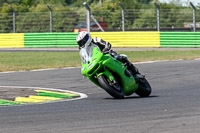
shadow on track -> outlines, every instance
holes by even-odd
[[[151,98],[160,97],[158,96],[153,95],[153,96],[144,97],[134,96],[124,97],[124,99],[116,99],[111,97],[107,98],[105,98],[103,99],[110,100],[120,100],[133,99],[141,99],[148,98],[146,99]]]

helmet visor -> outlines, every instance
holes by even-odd
[[[84,47],[84,46],[87,42],[89,38],[89,35],[87,33],[86,36],[84,38],[77,42],[80,47]]]

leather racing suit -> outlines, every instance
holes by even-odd
[[[128,60],[127,56],[122,54],[118,55],[120,54],[116,54],[118,53],[112,50],[111,49],[111,45],[110,43],[103,40],[100,38],[97,37],[93,38],[91,43],[92,43],[98,46],[102,52],[104,55],[104,53],[108,53],[109,50],[111,55],[112,56],[116,59],[125,64],[126,63],[128,69],[134,77],[136,74],[140,74],[137,68],[129,61]]]

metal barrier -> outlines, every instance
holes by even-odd
[[[160,33],[158,32],[91,32],[91,36],[94,37],[99,37],[106,41],[111,43],[112,45],[112,47],[160,47]]]
[[[200,47],[200,32],[91,32],[91,36],[94,38],[95,37],[99,37],[106,41],[111,43],[113,48],[114,47]],[[0,34],[0,48],[7,48],[32,47],[78,47],[76,40],[77,33],[69,32],[64,32],[62,33],[26,33],[4,34]]]
[[[76,47],[78,46],[76,42],[76,39],[77,33],[69,32],[67,33],[25,33],[24,36],[24,47]]]
[[[0,34],[0,48],[12,48],[35,47],[78,47],[76,40],[77,33],[69,32],[65,33],[18,33],[4,34]]]
[[[161,32],[160,35],[160,47],[200,47],[200,32]]]
[[[10,33],[12,34],[0,34],[0,48],[14,48],[12,47],[17,48],[23,48],[24,46],[24,34],[22,33],[14,34]]]

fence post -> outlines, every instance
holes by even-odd
[[[53,12],[50,6],[48,4],[47,6],[50,11],[50,32],[53,32],[53,23],[52,18],[53,20],[52,16]]]
[[[193,25],[193,31],[196,32],[196,9],[192,2],[190,2],[191,7],[192,5],[193,11],[193,23],[194,27]]]
[[[82,4],[86,7],[87,11],[87,31],[90,32],[90,20],[91,10],[89,6],[88,6],[86,2],[85,2]]]
[[[104,30],[98,22],[93,15],[92,16],[91,10],[87,3],[85,2],[82,4],[86,7],[87,11],[87,31],[90,32],[90,15],[91,17],[100,29],[103,33],[104,31]]]
[[[122,9],[122,31],[125,31],[125,11],[124,7],[120,2],[119,5]]]
[[[16,13],[12,6],[9,8],[12,10],[13,14],[13,33],[16,33]]]
[[[160,7],[159,6],[155,1],[154,5],[156,6],[157,10],[157,31],[160,31]]]

